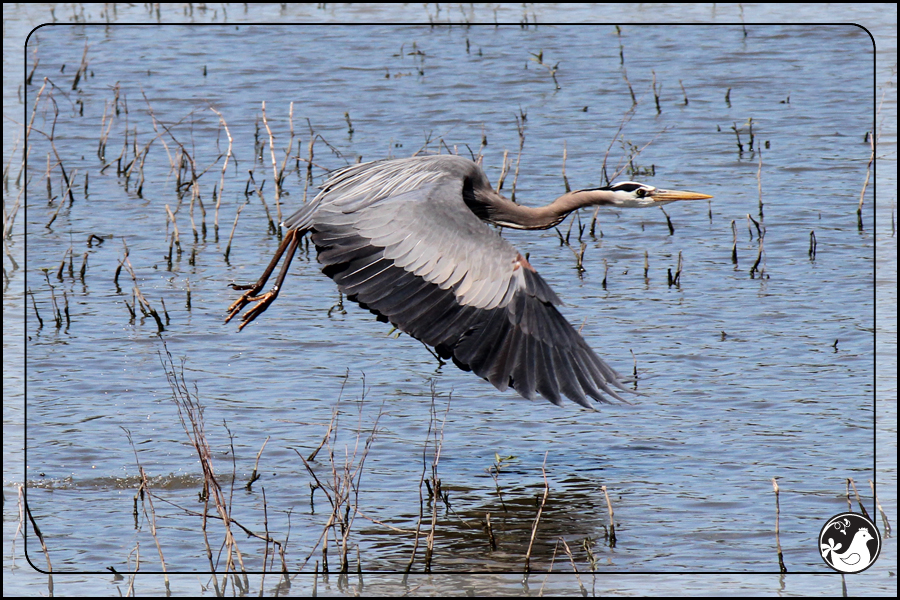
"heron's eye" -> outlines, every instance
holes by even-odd
[[[645,197],[647,193],[645,189],[640,188],[635,191],[637,197],[641,198]]]

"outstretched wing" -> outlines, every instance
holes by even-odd
[[[611,387],[623,388],[620,376],[598,357],[558,311],[559,298],[517,250],[471,212],[463,198],[467,177],[484,177],[474,163],[458,157],[424,157],[421,162],[397,161],[356,165],[334,175],[314,202],[285,221],[287,227],[310,230],[323,269],[349,298],[408,334],[435,348],[441,358],[451,358],[461,369],[473,371],[501,390],[511,387],[529,400],[538,394],[559,405],[563,395],[590,409],[587,397],[609,403],[604,394],[623,400]]]

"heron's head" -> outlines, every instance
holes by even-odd
[[[709,195],[685,191],[659,189],[653,186],[636,182],[627,181],[613,184],[596,190],[603,193],[605,204],[613,206],[628,208],[640,208],[652,206],[661,206],[679,200],[697,200],[713,198]]]

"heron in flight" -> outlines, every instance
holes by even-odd
[[[633,207],[660,206],[674,201],[712,198],[705,194],[660,189],[635,182],[623,182],[604,187],[567,192],[545,207],[531,208],[513,202],[494,191],[480,166],[461,156],[441,155],[377,161],[349,166],[332,173],[316,198],[282,222],[287,232],[273,258],[256,284],[231,287],[246,292],[228,308],[227,322],[240,313],[249,302],[256,304],[243,315],[239,330],[263,313],[278,295],[301,238],[309,232],[323,270],[347,297],[398,329],[434,348],[442,359],[451,359],[461,369],[474,372],[502,391],[510,387],[529,400],[537,394],[560,406],[564,396],[587,408],[593,408],[588,398],[609,403],[609,397],[623,401],[617,390],[628,391],[621,376],[593,352],[582,337],[559,312],[560,299],[526,259],[489,225],[523,229],[546,229],[559,224],[571,211],[590,206]],[[283,256],[284,262],[273,288],[259,294]]]

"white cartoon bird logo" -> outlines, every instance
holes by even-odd
[[[871,557],[867,542],[874,539],[872,535],[867,528],[861,527],[854,536],[849,547],[843,552],[838,552],[843,544],[835,544],[833,537],[828,539],[828,544],[821,544],[822,556],[826,558],[831,552],[831,563],[835,569],[844,572],[853,573],[859,571],[861,567],[867,566],[871,560]]]

